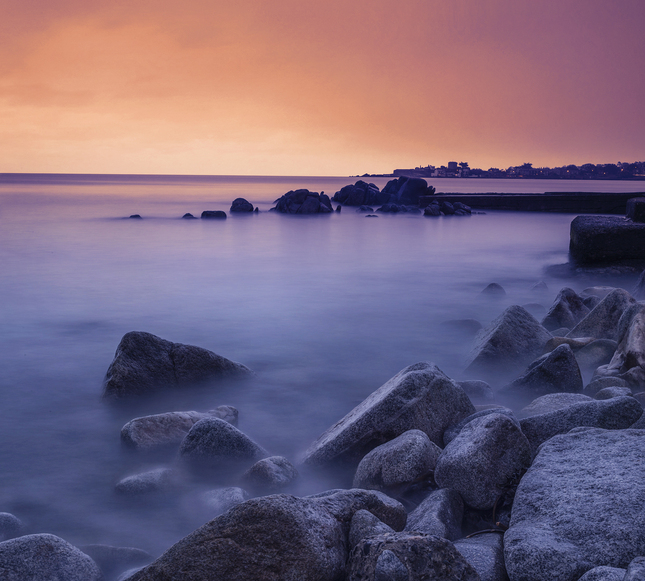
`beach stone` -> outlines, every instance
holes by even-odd
[[[578,581],[624,581],[626,570],[627,569],[603,566],[595,567],[586,572]]]
[[[411,429],[418,429],[426,433],[435,444],[441,445],[444,430],[450,425],[473,413],[475,408],[464,391],[433,364],[422,362],[405,368],[369,396],[361,403],[319,437],[304,454],[303,463],[312,466],[320,466],[338,462],[357,464],[369,451]]]
[[[547,330],[552,331],[561,327],[567,327],[572,328],[586,316],[591,311],[584,305],[583,301],[573,289],[564,286],[559,292],[554,302],[541,323]]]
[[[270,456],[270,457],[262,459],[257,462],[242,475],[241,480],[242,484],[251,490],[256,491],[260,491],[266,494],[280,492],[284,490],[294,483],[298,477],[298,472],[291,462],[286,458],[282,456]]]
[[[351,519],[349,533],[349,546],[350,550],[364,539],[381,534],[394,533],[393,529],[384,523],[370,512],[363,509],[355,512]]]
[[[455,541],[454,546],[462,555],[466,560],[478,573],[481,581],[508,581],[508,577],[506,571],[504,563],[503,535],[498,533],[485,533],[470,538],[466,538]]]
[[[115,399],[130,396],[152,393],[163,387],[183,388],[192,384],[218,378],[249,375],[251,371],[243,365],[229,360],[203,348],[168,341],[146,332],[128,332],[121,340],[117,348],[115,356],[106,373],[103,386],[104,397]]]
[[[645,580],[645,557],[641,556],[632,560],[628,566],[625,576],[623,581],[641,581]]]
[[[210,512],[214,517],[225,512],[231,508],[249,499],[250,495],[243,489],[239,487],[225,487],[207,491],[201,494],[201,502]]]
[[[588,385],[584,387],[583,392],[586,395],[593,397],[602,389],[609,387],[629,387],[629,383],[627,380],[616,377],[608,376],[602,377],[597,375]]]
[[[127,477],[119,481],[115,486],[115,491],[119,494],[126,496],[135,496],[164,493],[170,491],[176,486],[177,478],[175,471],[169,468],[159,468]]]
[[[497,283],[493,282],[486,286],[481,292],[481,294],[494,297],[501,297],[506,296],[506,292],[502,286]]]
[[[237,425],[238,413],[237,409],[232,406],[220,406],[214,410],[204,413],[194,411],[180,412],[170,412],[135,418],[124,425],[121,431],[121,442],[131,448],[142,451],[148,451],[169,446],[178,446],[191,428],[197,421],[210,417],[217,417],[229,422],[233,425]]]
[[[596,307],[569,332],[568,337],[590,337],[617,340],[618,324],[620,318],[625,310],[636,303],[635,299],[625,290],[618,288],[606,295]]]
[[[545,395],[535,399],[529,404],[520,410],[519,414],[523,417],[528,417],[542,414],[562,409],[574,404],[593,400],[593,398],[580,393],[569,393],[564,392],[560,393],[554,393]]]
[[[350,490],[317,498],[300,498],[282,494],[266,496],[246,501],[207,523],[174,545],[153,563],[132,576],[130,581],[159,581],[163,579],[189,579],[193,581],[211,581],[216,578],[237,581],[259,580],[266,581],[299,581],[305,579],[315,579],[319,581],[336,581],[344,578],[348,552],[348,533],[353,515],[359,510],[366,509],[397,531],[403,527],[406,516],[404,508],[399,503],[376,491]]]
[[[226,213],[223,211],[208,211],[208,210],[202,212],[201,217],[203,219],[226,219],[227,217]]]
[[[123,572],[131,569],[145,565],[153,561],[154,557],[145,551],[137,548],[127,547],[118,547],[100,544],[91,544],[77,547],[87,555],[96,563],[103,574],[106,578],[110,579]]]
[[[504,537],[506,567],[511,580],[536,581],[576,581],[587,571],[597,566],[624,568],[636,557],[645,554],[645,481],[640,470],[633,469],[645,462],[645,430],[606,430],[591,428],[577,428],[565,434],[555,436],[542,445],[533,463],[520,482],[515,495],[510,526]]]
[[[229,211],[232,213],[252,213],[254,209],[253,205],[247,200],[243,198],[236,198],[232,203]]]
[[[617,430],[629,428],[642,414],[642,405],[632,397],[621,396],[606,400],[593,400],[574,404],[562,409],[522,419],[520,423],[523,432],[530,444],[532,452],[536,453],[537,449],[542,443],[556,435],[565,433],[574,428],[581,427],[601,428],[611,430]]]
[[[482,379],[505,377],[512,376],[517,370],[531,362],[543,352],[544,345],[552,336],[526,310],[519,306],[515,305],[509,307],[487,327],[478,334],[474,347],[466,362],[466,373],[471,376],[475,375]]]
[[[450,488],[459,492],[466,504],[473,508],[481,510],[491,509],[510,481],[530,465],[531,459],[529,443],[515,421],[503,414],[492,414],[472,420],[464,426],[456,438],[447,445],[438,459],[434,474],[436,483],[443,488]]]
[[[356,183],[345,186],[335,193],[331,200],[338,203],[348,206],[357,206],[362,207],[372,205],[377,205],[385,203],[389,200],[389,194],[382,194],[377,186],[372,183],[367,183],[359,179]],[[367,210],[361,210],[371,212],[374,210],[371,209]]]
[[[598,339],[579,349],[575,354],[576,359],[581,369],[595,369],[600,366],[608,364],[611,360],[617,348],[617,342],[609,339]]]
[[[464,509],[463,499],[457,491],[450,489],[441,489],[432,492],[409,514],[405,530],[411,532],[427,534],[450,540],[456,540],[462,536],[462,530],[461,526],[463,517]]]
[[[450,541],[435,536],[404,532],[387,534],[363,540],[350,553],[347,581],[480,581],[479,576],[475,570],[464,558]]]
[[[129,219],[135,219],[140,220],[142,219],[141,215],[137,214],[134,214],[129,216]]]
[[[217,418],[206,418],[196,422],[185,437],[180,446],[179,453],[181,458],[197,468],[219,468],[238,464],[251,463],[269,456],[268,452],[258,445],[242,432],[224,420]]]
[[[574,393],[581,392],[583,388],[582,376],[575,356],[569,345],[563,344],[534,362],[524,374],[499,390],[498,394],[521,400],[532,399],[550,393],[565,392]]]
[[[0,512],[0,542],[1,542],[20,536],[24,528],[22,521],[12,514],[5,512]]]
[[[632,294],[633,298],[638,301],[645,300],[645,269],[640,275],[631,294]]]
[[[87,555],[80,550],[61,538],[50,534],[33,534],[5,541],[0,544],[0,579],[6,581],[103,581],[103,576],[97,564]]]
[[[333,211],[329,197],[321,193],[311,192],[307,189],[299,189],[294,191],[290,191],[285,194],[276,201],[276,206],[271,209],[281,213],[294,214],[327,214]]]
[[[458,423],[448,427],[444,433],[443,440],[444,447],[448,445],[460,432],[465,425],[476,419],[493,414],[502,414],[507,416],[519,426],[519,422],[511,409],[499,406],[492,407],[480,410],[458,422]]]
[[[483,403],[492,403],[495,398],[493,391],[489,384],[480,380],[466,380],[466,381],[457,382],[474,404]]]
[[[420,430],[414,429],[407,431],[390,441],[375,448],[362,459],[357,468],[353,482],[353,488],[373,489],[385,492],[398,492],[404,486],[412,483],[434,469],[438,457],[441,452],[441,448],[431,441],[425,433]]]
[[[623,387],[614,386],[610,387],[604,388],[597,392],[594,399],[599,400],[605,400],[610,399],[615,397],[632,396],[632,390],[627,387]]]

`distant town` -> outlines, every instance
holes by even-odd
[[[588,163],[580,166],[570,165],[552,168],[546,167],[535,167],[530,163],[525,163],[519,166],[512,166],[505,169],[491,168],[485,170],[478,168],[470,168],[468,162],[449,161],[447,166],[436,167],[431,165],[421,166],[411,169],[396,169],[390,174],[366,174],[362,177],[397,177],[401,176],[414,177],[469,178],[514,178],[535,179],[620,180],[624,179],[635,180],[645,180],[645,162],[598,164]]]

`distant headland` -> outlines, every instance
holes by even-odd
[[[447,166],[442,165],[438,167],[432,165],[422,166],[411,169],[396,169],[390,174],[365,174],[361,177],[427,177],[450,178],[541,179],[614,180],[645,180],[645,162],[597,164],[588,163],[580,166],[572,165],[551,168],[547,167],[533,167],[533,163],[525,163],[519,166],[511,166],[506,169],[492,168],[485,170],[478,168],[470,168],[468,162],[449,161]]]

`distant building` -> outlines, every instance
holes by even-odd
[[[448,170],[451,171],[455,171],[455,173],[458,169],[458,163],[455,161],[451,161],[449,162],[448,163]]]

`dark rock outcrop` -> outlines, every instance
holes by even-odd
[[[577,324],[589,313],[590,309],[584,304],[582,300],[573,289],[565,287],[561,289],[553,304],[542,321],[542,325],[549,331],[553,331],[561,327],[573,328]]]
[[[413,205],[418,206],[420,196],[434,195],[435,191],[434,187],[428,185],[424,179],[418,178],[399,177],[398,179],[390,180],[383,189],[381,193],[389,195],[388,202],[405,205]]]
[[[232,203],[229,211],[232,213],[252,213],[254,209],[253,205],[250,202],[243,198],[236,198]]]
[[[376,185],[359,180],[353,185],[344,186],[341,190],[335,193],[331,200],[338,203],[348,206],[366,206],[383,204],[389,201],[390,194],[381,193]]]
[[[223,211],[203,211],[201,215],[202,220],[203,219],[226,219],[227,217],[226,213]]]
[[[290,191],[285,194],[276,201],[276,206],[271,209],[281,213],[294,214],[329,214],[333,211],[329,197],[323,193],[311,192],[306,189],[299,189],[294,191]]]

